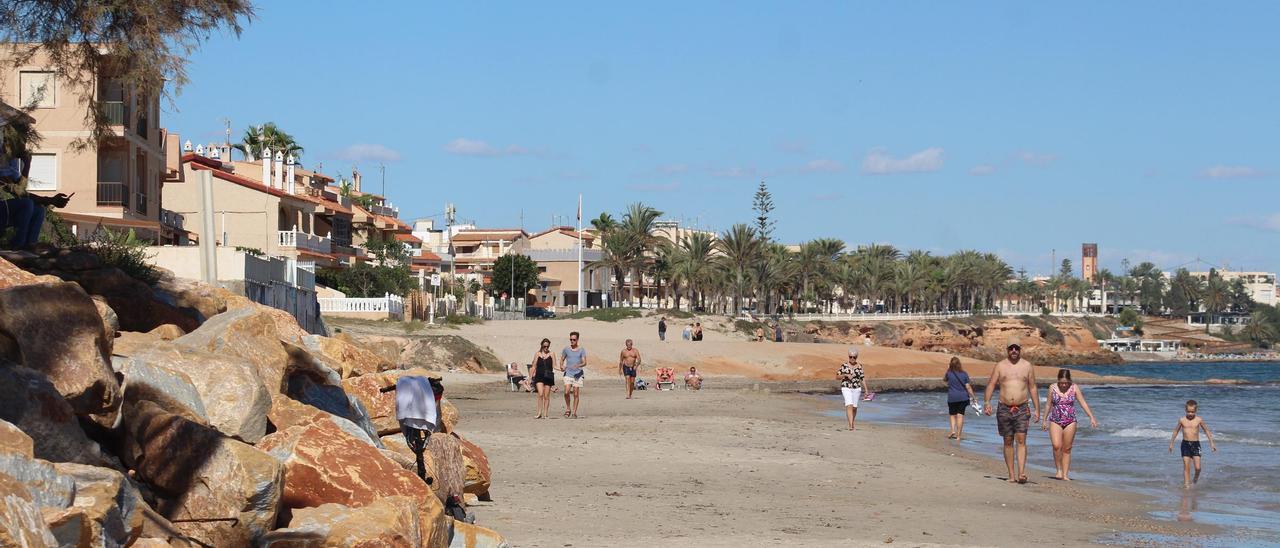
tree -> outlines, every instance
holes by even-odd
[[[762,247],[761,241],[753,228],[744,224],[735,224],[728,230],[724,232],[716,243],[723,254],[721,258],[721,265],[728,275],[730,284],[733,290],[733,315],[738,315],[740,308],[740,304],[749,286],[751,267],[760,255]]]
[[[0,41],[12,44],[30,44],[34,46],[13,48],[3,63],[5,69],[29,66],[37,55],[44,56],[47,66],[57,74],[60,86],[94,91],[100,78],[109,78],[145,97],[170,97],[187,83],[186,65],[193,52],[214,30],[228,30],[238,37],[242,24],[253,17],[251,0],[39,0],[0,2]],[[78,93],[85,110],[84,120],[90,136],[76,140],[75,145],[91,147],[116,135],[111,119],[95,102],[96,93]]]
[[[235,149],[243,153],[248,161],[259,160],[264,147],[269,148],[273,156],[278,151],[286,156],[292,155],[297,159],[301,158],[304,150],[289,133],[285,132],[271,121],[259,126],[251,126],[245,130],[245,133],[240,143],[234,145]]]
[[[1131,308],[1126,308],[1121,311],[1119,318],[1120,325],[1132,327],[1136,333],[1142,333],[1142,319],[1140,315]]]
[[[1251,314],[1249,323],[1242,327],[1240,334],[1249,338],[1250,341],[1259,346],[1269,346],[1275,343],[1278,336],[1278,332],[1276,326],[1270,322],[1266,311],[1260,310]]]
[[[1073,271],[1072,262],[1068,259],[1064,258],[1061,262],[1059,272],[1059,276],[1064,279],[1072,277]]]
[[[768,189],[766,183],[762,179],[754,196],[753,203],[753,210],[756,214],[756,222],[755,229],[759,238],[767,242],[772,241],[772,235],[775,222],[770,219],[769,214],[773,211],[774,207],[771,194]]]
[[[1255,303],[1242,278],[1234,278],[1230,285],[1230,304],[1229,308],[1232,312],[1243,313],[1251,311],[1254,307]]]
[[[537,263],[528,256],[516,254],[509,254],[500,257],[495,261],[492,274],[491,283],[488,289],[492,295],[507,293],[513,298],[524,298],[530,288],[538,287],[539,274]]]
[[[598,217],[589,221],[590,225],[599,232],[602,237],[618,226],[618,222],[607,212],[602,212]]]

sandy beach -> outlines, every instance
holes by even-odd
[[[1146,514],[1152,509],[1141,497],[1081,482],[1063,483],[1036,472],[1025,486],[1006,484],[1002,464],[993,458],[999,448],[981,448],[988,456],[959,450],[938,431],[861,423],[856,433],[845,430],[842,420],[823,416],[839,406],[816,396],[759,388],[753,381],[711,378],[707,391],[638,392],[638,398],[625,401],[620,380],[597,375],[586,384],[580,419],[533,420],[534,400],[531,394],[506,392],[502,376],[451,374],[445,379],[463,415],[461,428],[487,451],[493,471],[493,502],[479,503],[480,522],[503,531],[515,546],[750,546],[947,545],[988,546],[1032,544],[1085,545],[1121,531],[1195,535],[1206,531],[1197,526],[1155,521]],[[564,408],[558,393],[552,401],[553,415]]]

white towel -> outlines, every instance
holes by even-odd
[[[438,426],[438,409],[433,390],[428,377],[418,376],[402,376],[397,380],[396,391],[397,420],[415,419],[428,422],[432,425]]]

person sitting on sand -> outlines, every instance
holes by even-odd
[[[693,327],[693,323],[689,323],[683,330],[682,335],[683,340],[689,341],[692,339]]]
[[[700,390],[703,383],[703,377],[697,372],[696,367],[690,367],[689,373],[685,375],[684,380],[687,389],[694,390]]]
[[[858,406],[863,392],[866,388],[864,368],[858,361],[859,352],[856,347],[850,347],[848,351],[848,360],[839,367],[838,372],[841,390],[845,405],[846,416],[849,430],[855,430],[855,422]]]
[[[1180,417],[1176,426],[1169,444],[1169,452],[1173,451],[1173,444],[1181,431],[1182,435],[1181,454],[1184,465],[1184,488],[1190,488],[1192,484],[1197,482],[1201,473],[1201,446],[1199,440],[1199,431],[1203,430],[1210,443],[1213,452],[1217,451],[1212,435],[1202,417],[1197,416],[1198,404],[1195,400],[1188,400],[1185,405],[1185,416]],[[1193,464],[1195,470],[1194,479],[1191,474]]]
[[[1072,449],[1077,428],[1075,405],[1077,401],[1090,419],[1091,428],[1097,428],[1098,424],[1084,397],[1082,388],[1072,382],[1070,369],[1060,369],[1057,376],[1057,382],[1049,387],[1046,404],[1048,411],[1042,424],[1042,429],[1049,430],[1056,470],[1055,478],[1070,482],[1069,469]]]
[[[948,387],[948,412],[951,430],[948,439],[962,440],[962,438],[966,409],[975,398],[969,375],[963,369],[961,361],[958,357],[950,358],[948,371],[943,375]]]
[[[692,334],[692,341],[703,341],[703,329],[700,322],[695,322]]]
[[[991,416],[993,411],[989,403],[994,391],[998,385],[1000,392],[999,406],[996,412],[998,432],[1003,439],[1003,455],[1009,474],[1007,481],[1023,484],[1027,482],[1026,470],[1026,436],[1031,416],[1030,407],[1034,407],[1035,422],[1039,422],[1041,416],[1034,367],[1028,362],[1021,359],[1021,346],[1013,342],[1007,346],[1007,359],[996,364],[988,379],[983,401],[986,415]],[[1017,456],[1015,460],[1015,441]]]

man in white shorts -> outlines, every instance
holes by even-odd
[[[586,349],[579,345],[579,333],[575,331],[570,333],[570,345],[562,350],[560,357],[561,361],[560,371],[562,370],[565,387],[564,397],[566,406],[565,413],[566,418],[577,418],[577,413],[580,400],[580,392],[584,382],[585,371]]]
[[[848,351],[848,360],[840,366],[838,373],[841,383],[841,391],[844,401],[849,431],[855,430],[855,421],[858,405],[866,385],[863,367],[858,361],[859,350],[855,347],[850,347]]]

